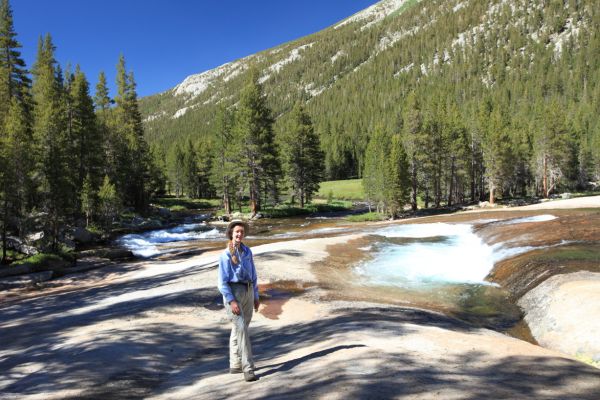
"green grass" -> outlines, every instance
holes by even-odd
[[[38,253],[38,254],[16,261],[11,264],[15,266],[23,264],[31,264],[34,268],[37,267],[47,266],[53,262],[59,262],[63,260],[59,255],[55,254],[43,253]]]
[[[353,215],[346,217],[347,220],[353,222],[365,222],[382,221],[387,219],[387,216],[384,214],[376,212],[369,212],[363,214]]]
[[[351,180],[325,181],[320,183],[320,189],[315,197],[322,199],[353,200],[364,200],[365,197],[362,185],[362,179],[353,179]]]
[[[420,1],[418,0],[410,0],[408,1],[407,1],[398,9],[389,15],[388,17],[390,17],[401,14],[409,8],[415,5]]]
[[[348,210],[352,206],[351,202],[339,201],[334,201],[330,203],[313,202],[306,204],[304,208],[300,208],[299,206],[290,204],[284,204],[273,207],[264,207],[259,213],[268,218],[285,218],[316,213],[336,212]],[[250,209],[245,206],[241,208],[243,214],[250,214]]]
[[[156,198],[154,201],[155,204],[169,209],[172,211],[177,212],[192,210],[212,209],[219,206],[220,202],[220,199],[192,199],[188,198],[166,197],[161,198]]]
[[[580,354],[582,353],[577,353],[575,356],[578,360],[587,364],[593,366],[597,368],[600,368],[600,361],[594,361],[591,356]]]

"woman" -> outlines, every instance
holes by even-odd
[[[241,242],[249,230],[248,224],[239,220],[233,220],[227,227],[226,234],[229,240],[227,247],[220,257],[218,272],[218,288],[223,296],[224,303],[228,317],[232,323],[232,328],[230,338],[230,373],[244,373],[244,379],[249,382],[257,380],[254,371],[254,365],[248,327],[253,315],[253,309],[257,312],[259,305],[256,270],[251,250]]]

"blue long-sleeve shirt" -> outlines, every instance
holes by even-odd
[[[229,249],[225,249],[219,260],[218,275],[218,288],[223,296],[225,302],[229,303],[235,299],[228,282],[251,282],[254,293],[254,298],[258,300],[257,274],[250,248],[241,243],[240,247],[242,251],[239,251],[237,255],[239,262],[237,265],[232,262]]]

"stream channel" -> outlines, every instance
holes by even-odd
[[[251,246],[282,241],[361,233],[359,239],[329,248],[330,255],[324,262],[312,268],[322,284],[330,289],[331,297],[349,300],[360,300],[424,308],[441,312],[481,326],[508,333],[529,341],[534,341],[522,320],[522,311],[512,301],[508,292],[486,279],[496,263],[535,249],[530,246],[506,247],[503,243],[490,245],[477,234],[477,226],[494,226],[543,224],[557,218],[550,213],[505,219],[477,219],[465,222],[453,223],[430,220],[426,222],[377,225],[351,224],[340,218],[309,218],[265,219],[252,222],[250,235],[244,241]],[[225,248],[224,234],[225,226],[205,222],[207,215],[198,215],[176,228],[126,235],[118,239],[117,243],[131,250],[138,257],[160,260],[186,257],[206,251]]]

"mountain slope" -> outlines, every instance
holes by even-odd
[[[433,1],[401,0],[385,0],[327,29],[188,78],[172,90],[142,99],[141,106],[149,141],[166,148],[188,137],[207,138],[212,135],[211,124],[218,106],[232,107],[237,101],[237,94],[247,78],[245,73],[252,64],[260,71],[262,83],[279,129],[296,100],[304,100],[321,137],[326,156],[327,171],[330,178],[343,178],[360,175],[369,133],[378,126],[389,131],[398,131],[404,99],[409,91],[416,90],[433,101],[437,98],[451,98],[459,105],[464,121],[472,120],[476,106],[487,96],[503,98],[509,116],[527,112],[522,105],[551,96],[559,96],[572,113],[581,113],[581,98],[586,95],[586,107],[596,108],[599,96],[599,23],[594,1],[460,0]],[[597,117],[585,120],[590,132],[596,132]],[[594,142],[596,133],[590,133],[583,139]]]

